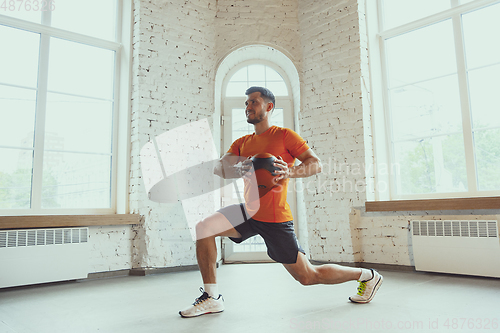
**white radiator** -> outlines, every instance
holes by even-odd
[[[0,288],[33,284],[77,279],[86,278],[89,271],[89,228],[59,228],[57,229],[42,229],[10,230],[0,231]]]
[[[449,273],[495,277],[500,277],[500,245],[497,221],[452,221],[430,220],[419,221],[413,220],[412,225],[412,236],[414,263],[417,271],[423,271]]]

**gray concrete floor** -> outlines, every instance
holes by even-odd
[[[458,276],[425,273],[382,271],[384,282],[374,300],[368,304],[353,304],[348,301],[348,297],[356,292],[357,282],[331,286],[321,285],[304,287],[294,281],[280,264],[247,264],[243,265],[224,265],[218,269],[219,288],[225,299],[226,310],[222,313],[187,319],[181,318],[177,312],[193,302],[200,294],[198,290],[202,279],[197,271],[169,273],[141,277],[133,276],[87,281],[80,281],[0,290],[0,333],[91,332],[231,332],[447,332],[500,331],[500,279]]]

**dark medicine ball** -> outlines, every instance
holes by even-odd
[[[275,177],[278,175],[274,172],[280,169],[273,164],[278,159],[271,154],[267,153],[261,153],[255,155],[251,158],[255,172],[257,183],[258,185],[259,197],[262,197],[274,187],[277,183]]]

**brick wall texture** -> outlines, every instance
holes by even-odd
[[[302,81],[302,106],[300,122],[302,136],[308,139],[312,147],[324,162],[324,171],[315,177],[316,191],[308,191],[307,195],[309,247],[312,259],[323,261],[353,262],[353,254],[349,224],[350,207],[363,205],[365,198],[364,194],[355,188],[356,183],[364,180],[364,169],[351,170],[351,166],[356,165],[362,166],[364,162],[363,124],[361,94],[360,35],[358,4],[356,0],[339,1],[299,1],[299,22],[303,62]]]
[[[132,117],[132,126],[131,141],[132,145],[131,170],[130,203],[132,211],[145,216],[145,225],[134,229],[132,256],[132,267],[164,267],[196,264],[194,246],[183,211],[181,203],[173,204],[158,204],[149,200],[141,179],[140,149],[152,138],[190,122],[211,117],[214,109],[215,50],[215,22],[216,8],[215,3],[203,0],[193,1],[175,1],[134,1]]]

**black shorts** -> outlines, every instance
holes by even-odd
[[[262,236],[267,247],[267,255],[277,262],[285,264],[292,264],[296,262],[299,251],[305,254],[305,252],[301,247],[294,232],[293,221],[277,223],[273,223],[257,221],[249,217],[245,209],[243,204],[235,204],[223,208],[217,211],[226,217],[233,226],[242,236],[241,238],[235,238],[229,237],[234,243],[240,243],[258,234]]]

